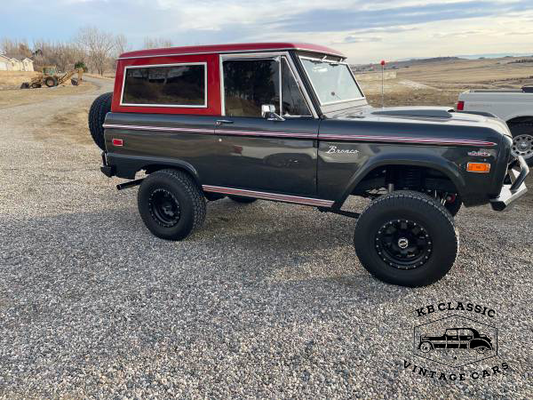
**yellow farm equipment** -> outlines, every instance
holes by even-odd
[[[21,89],[35,88],[39,88],[43,86],[49,87],[54,87],[65,83],[70,79],[72,85],[76,86],[81,83],[84,71],[82,68],[74,69],[64,73],[58,73],[58,72],[55,66],[44,66],[38,76],[34,77],[30,82],[25,82],[21,85]],[[73,76],[77,74],[77,78]]]

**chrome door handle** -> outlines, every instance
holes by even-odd
[[[217,120],[216,123],[216,125],[228,124],[232,124],[234,122],[231,120]]]

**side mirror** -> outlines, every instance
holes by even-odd
[[[274,105],[268,104],[266,104],[261,106],[261,114],[263,118],[265,118],[270,121],[284,121],[286,120],[275,112],[276,110]]]

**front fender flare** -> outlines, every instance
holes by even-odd
[[[442,157],[425,153],[410,153],[403,152],[399,153],[393,153],[379,154],[370,158],[354,173],[349,182],[340,199],[334,203],[333,208],[341,208],[345,201],[368,173],[377,168],[389,165],[415,166],[428,168],[436,170],[442,173],[451,180],[456,187],[460,196],[464,192],[466,184],[464,178],[458,165]]]
[[[493,348],[491,343],[484,339],[478,338],[470,341],[470,348],[473,349],[477,348],[478,347],[483,347],[481,346],[487,347],[492,350]]]

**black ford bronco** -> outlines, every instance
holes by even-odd
[[[139,185],[138,206],[143,221],[153,234],[163,239],[182,240],[202,224],[206,213],[206,200],[212,201],[227,197],[239,203],[249,203],[261,199],[314,206],[321,210],[357,218],[354,240],[355,250],[363,266],[376,277],[387,282],[408,286],[428,285],[443,277],[454,264],[458,249],[458,238],[453,218],[461,206],[471,207],[490,203],[495,211],[502,211],[526,193],[525,178],[529,171],[524,159],[511,155],[512,138],[506,124],[489,114],[456,112],[452,109],[419,107],[375,109],[369,106],[343,55],[332,49],[314,45],[287,43],[259,43],[143,50],[123,54],[118,60],[114,93],[105,94],[96,99],[90,110],[89,125],[94,140],[103,149],[101,171],[109,177],[117,176],[131,181],[118,185],[119,189]],[[372,201],[361,213],[343,210],[342,205],[350,195],[366,197]],[[134,181],[139,171],[144,171],[148,176]]]

